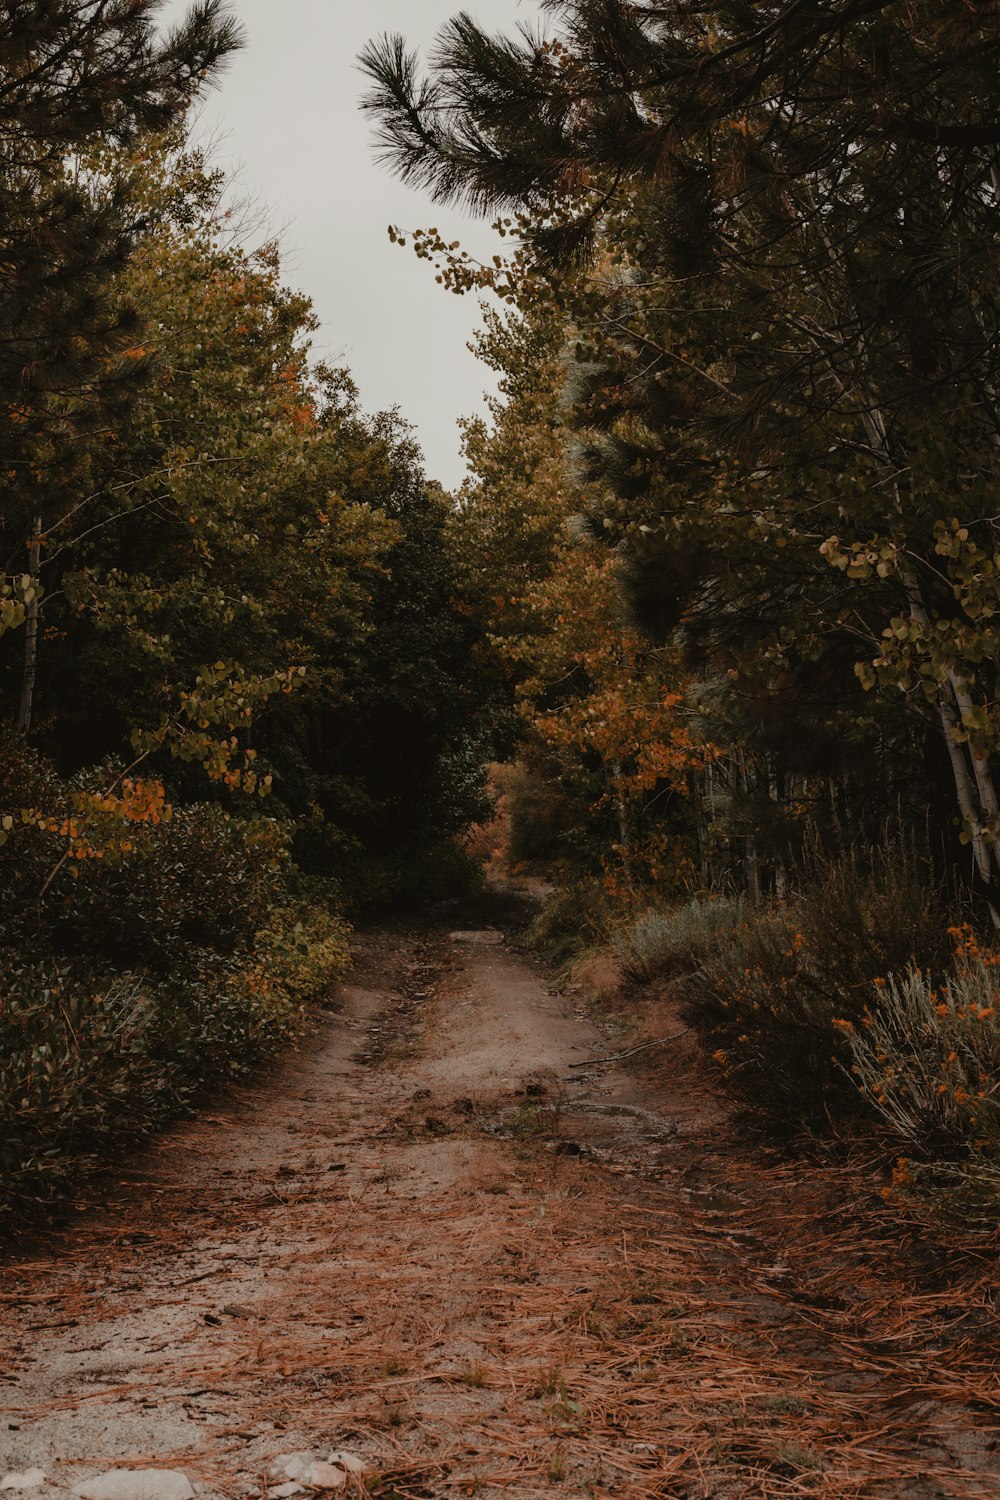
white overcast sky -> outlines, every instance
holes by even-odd
[[[348,365],[369,411],[397,406],[415,428],[426,457],[428,475],[453,488],[464,474],[456,419],[479,409],[492,376],[465,347],[480,320],[476,298],[450,295],[437,285],[430,265],[388,241],[387,226],[436,228],[481,255],[496,251],[489,227],[457,211],[438,208],[374,164],[370,124],[357,107],[366,82],[355,66],[358,53],[371,36],[396,30],[424,49],[454,12],[464,8],[492,30],[509,30],[539,13],[531,0],[233,0],[246,32],[246,45],[202,106],[198,132],[216,139],[216,161],[239,172],[240,192],[261,197],[274,228],[282,230],[287,281],[311,297],[322,325],[314,344],[318,356]],[[167,22],[184,13],[186,0],[167,0],[161,14]]]

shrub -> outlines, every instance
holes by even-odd
[[[978,954],[939,986],[916,968],[873,985],[860,1025],[843,1020],[840,1027],[848,1037],[854,1076],[866,1097],[902,1142],[918,1154],[1000,1155],[1000,977],[995,963]]]
[[[738,924],[745,914],[743,902],[726,899],[695,898],[684,905],[670,909],[650,909],[628,920],[612,932],[612,949],[624,973],[636,982],[647,983],[659,978],[675,976],[694,969],[709,958],[715,948]]]
[[[557,889],[549,895],[528,927],[525,937],[528,945],[541,953],[552,963],[566,964],[597,938],[597,927],[601,920],[604,891],[598,884],[578,883]]]
[[[905,839],[889,838],[881,849],[867,851],[865,864],[855,853],[836,861],[814,861],[795,907],[806,947],[826,982],[840,995],[850,1017],[855,1019],[868,998],[871,980],[915,966],[941,974],[950,964],[952,953],[948,913],[938,891],[932,870]]]
[[[854,857],[814,870],[811,885],[794,904],[746,909],[739,923],[685,983],[689,1014],[707,1033],[734,1089],[765,1114],[813,1125],[858,1108],[859,1096],[850,1081],[851,1055],[846,1033],[835,1021],[860,1024],[874,981],[909,966],[940,974],[949,961],[948,923],[926,871],[903,850],[886,847],[865,870]]]
[[[31,966],[14,955],[5,954],[0,989],[0,1221],[16,1210],[54,1200],[74,1174],[91,1165],[114,1140],[127,1132],[161,1094],[164,1079],[148,1043],[152,1003],[140,981],[129,975],[103,985],[71,977],[67,967],[52,962]]]
[[[162,1125],[214,1081],[230,1079],[273,1056],[300,1027],[307,1002],[323,997],[348,966],[347,928],[326,906],[333,889],[307,883],[291,866],[288,827],[266,817],[236,819],[216,805],[179,806],[168,819],[158,799],[155,818],[121,818],[107,843],[76,844],[89,855],[67,862],[66,820],[77,794],[108,787],[115,779],[107,767],[92,768],[67,783],[21,741],[0,734],[0,810],[12,813],[12,837],[0,846],[6,900],[0,916],[0,1221],[57,1204],[85,1172],[122,1142]],[[64,861],[43,902],[39,895],[62,856]],[[24,807],[38,810],[35,819],[16,815]]]
[[[856,1093],[847,1085],[843,1062],[848,1048],[833,1024],[838,998],[814,967],[793,913],[784,907],[748,909],[741,921],[684,984],[688,1014],[706,1031],[733,1090],[767,1114],[785,1119],[814,1122],[823,1117],[835,1097],[853,1102]]]
[[[87,974],[80,962],[46,961],[31,966],[9,952],[0,956],[0,1223],[16,1214],[59,1202],[74,1182],[123,1142],[154,1129],[185,1108],[211,1083],[236,1078],[275,1055],[302,1027],[305,1004],[324,995],[347,968],[347,930],[337,918],[317,908],[302,914],[285,909],[275,912],[249,952],[238,957],[188,947],[178,950],[170,976],[124,973],[104,977]]]
[[[193,947],[221,954],[237,954],[252,947],[256,932],[265,926],[270,912],[285,898],[289,868],[288,841],[283,827],[265,818],[243,822],[211,804],[175,808],[171,819],[137,832],[134,853],[123,861],[85,861],[75,881],[64,875],[53,889],[46,911],[51,943],[62,952],[79,955],[89,960],[133,967],[137,959],[160,973],[171,972],[181,951]]]
[[[297,1005],[323,999],[346,971],[350,957],[348,928],[341,919],[323,908],[317,906],[308,908],[282,907],[271,913],[266,926],[257,936],[255,945],[256,961],[247,971],[246,982],[253,976],[259,984],[270,983]]]

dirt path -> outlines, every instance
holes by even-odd
[[[613,1065],[571,1066],[615,1047],[494,935],[393,934],[366,941],[356,973],[313,1044],[279,1077],[162,1138],[50,1247],[0,1269],[0,1474],[40,1467],[48,1480],[28,1495],[50,1500],[111,1467],[182,1470],[199,1496],[265,1495],[278,1456],[349,1449],[369,1466],[364,1493],[386,1497],[600,1495],[698,1500],[790,1496],[981,1500],[1000,1494],[995,1257],[984,1249],[948,1257],[880,1201],[874,1170],[803,1167],[741,1144],[701,1076],[689,1038],[661,1051],[642,1075]]]

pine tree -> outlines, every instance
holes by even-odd
[[[87,168],[88,153],[99,147],[127,145],[142,133],[164,131],[180,120],[198,91],[240,44],[240,32],[225,0],[198,0],[181,23],[164,36],[155,25],[160,0],[9,0],[0,7],[0,460],[5,524],[26,539],[31,531],[42,538],[50,520],[77,491],[87,460],[87,441],[127,404],[149,367],[136,353],[142,322],[141,309],[117,299],[114,286],[141,226],[122,182]],[[23,572],[29,557],[19,541],[5,561],[5,573]]]

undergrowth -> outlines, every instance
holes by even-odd
[[[178,808],[168,820],[134,829],[127,854],[79,862],[52,884],[43,902],[38,895],[53,860],[51,832],[0,849],[0,873],[7,897],[0,919],[0,1227],[51,1216],[85,1176],[117,1150],[187,1110],[208,1086],[243,1076],[274,1055],[303,1028],[307,1005],[323,996],[346,969],[349,955],[346,925],[330,906],[331,890],[301,878],[290,860],[288,831],[267,817],[239,821],[213,804]],[[48,774],[41,762],[25,767],[36,782]],[[26,801],[24,777],[6,793]]]
[[[700,897],[673,908],[648,899],[612,911],[591,891],[560,892],[534,923],[535,943],[563,963],[600,943],[634,987],[669,981],[685,1015],[711,1050],[729,1089],[759,1118],[778,1128],[818,1133],[875,1128],[898,1153],[892,1192],[918,1189],[953,1203],[965,1219],[995,1222],[1000,1204],[1000,953],[979,944],[971,926],[954,924],[929,869],[906,844],[890,841],[878,852],[824,861],[815,858],[792,897],[753,904],[740,898]]]

